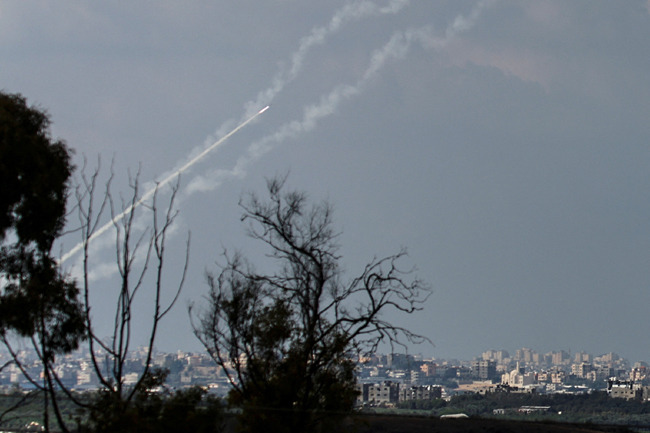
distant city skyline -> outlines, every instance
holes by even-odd
[[[386,397],[385,403],[396,402],[398,390],[412,389],[412,400],[418,395],[427,395],[431,398],[440,398],[441,392],[448,396],[457,392],[494,392],[583,393],[590,389],[616,388],[616,396],[623,398],[641,398],[645,401],[650,400],[650,367],[647,362],[632,362],[612,352],[599,356],[579,352],[574,356],[563,350],[540,354],[529,348],[520,348],[512,355],[504,350],[489,350],[470,360],[440,359],[427,358],[405,353],[376,353],[357,359],[356,378],[362,401],[372,401],[368,394],[377,393]],[[178,351],[170,353],[155,351],[151,359],[152,365],[166,369],[168,374],[165,386],[176,388],[200,385],[221,396],[225,396],[231,386],[224,370],[228,366],[219,366],[209,354]],[[70,389],[94,389],[100,385],[87,348],[59,357],[54,370],[63,384]],[[29,388],[33,384],[23,376],[24,371],[35,377],[41,369],[39,358],[32,349],[16,352],[23,368],[6,361],[12,358],[6,350],[0,351],[0,361],[6,365],[0,373],[0,386],[5,388],[17,385]],[[143,371],[144,361],[148,356],[148,348],[138,348],[131,351],[126,361],[122,377],[126,385],[136,383]],[[436,397],[428,394],[432,386],[438,387]],[[377,386],[383,389],[369,392],[367,387]],[[402,395],[399,401],[408,397]]]

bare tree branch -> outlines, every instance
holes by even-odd
[[[248,235],[268,247],[267,256],[278,264],[276,273],[257,273],[241,254],[224,254],[225,262],[217,276],[208,275],[209,292],[206,309],[198,312],[190,308],[195,333],[217,364],[222,367],[233,387],[229,399],[243,407],[243,420],[250,431],[262,429],[273,417],[268,408],[292,414],[277,422],[288,423],[287,431],[307,431],[314,427],[317,410],[325,407],[341,411],[350,410],[355,393],[352,356],[373,351],[382,343],[406,347],[407,343],[429,340],[385,319],[388,313],[410,314],[421,309],[430,292],[429,288],[413,275],[413,269],[403,270],[399,264],[408,256],[404,248],[393,255],[371,260],[359,275],[347,283],[343,282],[337,243],[339,233],[333,229],[332,208],[327,201],[310,206],[305,193],[284,190],[286,176],[267,181],[268,201],[263,201],[254,193],[240,202]]]
[[[100,403],[110,405],[106,408],[90,406],[90,411],[113,411],[117,419],[127,411],[136,395],[155,381],[164,378],[164,373],[152,370],[153,351],[160,323],[177,302],[185,282],[189,261],[189,234],[187,241],[180,281],[176,283],[170,294],[166,287],[164,271],[167,253],[166,245],[177,214],[175,207],[178,184],[174,185],[165,208],[159,208],[160,194],[157,187],[153,191],[151,203],[142,202],[140,192],[139,173],[129,177],[131,193],[128,199],[115,199],[112,192],[111,183],[114,177],[112,170],[102,192],[99,188],[99,166],[89,176],[83,173],[75,195],[83,240],[83,284],[84,314],[92,368],[102,388]],[[104,341],[98,336],[93,323],[91,294],[92,290],[90,275],[91,257],[88,245],[107,217],[112,223],[115,233],[115,261],[119,278],[110,341]],[[133,343],[133,321],[136,315],[135,302],[139,296],[151,296],[153,304],[147,340],[146,355],[136,384],[127,386],[125,380],[126,365]],[[143,229],[137,224],[141,216],[149,217],[150,224]],[[152,375],[158,377],[152,383]]]

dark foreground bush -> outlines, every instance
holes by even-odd
[[[205,390],[199,387],[194,387],[186,390],[177,391],[172,394],[142,393],[127,407],[123,407],[123,401],[112,401],[110,393],[99,394],[91,411],[88,421],[87,432],[110,433],[116,432],[125,433],[171,433],[186,432],[209,433],[222,431],[223,415],[223,408],[221,400],[207,394]]]

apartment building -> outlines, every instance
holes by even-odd
[[[399,390],[399,401],[420,400],[430,400],[434,399],[441,398],[442,394],[442,388],[439,386],[401,386]]]

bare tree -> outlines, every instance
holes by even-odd
[[[133,405],[134,399],[165,380],[166,372],[152,367],[152,358],[159,325],[178,300],[185,280],[189,259],[189,235],[187,241],[180,279],[168,289],[164,273],[168,235],[177,214],[174,206],[178,185],[173,186],[167,206],[160,211],[157,188],[150,203],[141,202],[138,175],[130,180],[131,192],[128,201],[116,201],[111,191],[113,174],[104,182],[100,182],[100,165],[88,176],[84,165],[74,192],[75,205],[73,210],[78,214],[82,249],[82,266],[81,297],[77,286],[70,278],[48,273],[39,278],[40,287],[49,287],[55,284],[67,286],[45,293],[63,293],[58,297],[43,298],[50,303],[42,306],[40,311],[30,313],[41,320],[35,320],[33,335],[28,339],[42,365],[42,381],[32,375],[22,361],[7,332],[0,333],[0,337],[12,356],[12,362],[29,382],[45,395],[44,427],[49,432],[49,412],[54,413],[60,430],[69,432],[69,427],[59,406],[59,398],[62,394],[88,412],[96,430],[114,430]],[[111,335],[104,339],[97,335],[93,315],[90,244],[96,233],[104,227],[108,215],[115,232],[115,259],[120,284],[116,292],[115,311]],[[57,373],[55,354],[71,352],[83,338],[87,342],[93,371],[101,386],[93,401],[81,398],[66,387]],[[142,311],[135,312],[135,303],[139,294],[152,297],[152,314],[145,350],[146,354],[135,384],[127,385],[125,378],[127,372],[126,365],[133,351],[133,322],[135,317],[141,317]],[[138,230],[135,219],[147,213],[150,221],[146,228]]]
[[[17,368],[36,390],[29,398],[36,394],[43,398],[43,427],[50,431],[50,415],[54,414],[60,431],[68,431],[69,427],[59,403],[61,394],[91,411],[98,426],[111,428],[111,422],[120,418],[147,389],[163,382],[166,372],[152,368],[152,354],[160,323],[176,303],[183,286],[188,265],[189,235],[179,280],[168,287],[165,273],[168,237],[177,213],[174,206],[178,185],[173,186],[169,202],[161,206],[157,187],[140,196],[138,175],[131,179],[131,194],[126,201],[118,201],[111,192],[112,171],[107,183],[99,183],[99,167],[89,175],[82,169],[72,200],[79,218],[83,269],[80,285],[61,270],[61,260],[55,259],[51,251],[71,213],[66,214],[72,172],[71,153],[63,140],[54,140],[49,133],[50,119],[48,113],[38,107],[28,105],[24,97],[0,91],[0,276],[0,341],[10,353],[11,361],[0,368]],[[98,337],[92,311],[89,242],[112,225],[116,234],[115,261],[119,275],[112,334],[105,341]],[[97,403],[82,401],[65,386],[58,372],[57,357],[75,351],[83,341],[87,342],[94,372],[102,388]],[[152,313],[143,363],[136,384],[127,386],[125,379],[126,369],[134,342],[134,318],[143,314],[135,308],[136,299],[151,296]],[[33,348],[40,365],[37,373],[21,359],[19,347]],[[147,228],[139,231],[135,220],[144,214],[150,218]],[[12,411],[25,401],[19,398],[15,406],[0,414],[0,423],[8,419]],[[109,216],[110,224],[99,225]]]
[[[174,204],[179,184],[173,185],[167,206],[160,209],[158,189],[153,193],[151,203],[142,202],[138,175],[131,179],[130,184],[132,193],[127,201],[117,202],[111,192],[112,175],[99,189],[99,167],[88,176],[82,172],[75,194],[83,246],[82,292],[85,323],[88,335],[88,345],[92,367],[101,387],[97,401],[85,408],[90,410],[96,431],[116,429],[133,404],[135,398],[164,382],[167,372],[152,367],[153,351],[160,323],[177,302],[185,281],[189,260],[189,234],[187,238],[182,270],[177,281],[167,288],[165,269],[168,236],[177,215]],[[115,232],[115,259],[119,276],[119,286],[116,294],[114,318],[110,337],[106,340],[97,334],[92,312],[91,254],[89,248],[94,235],[98,231],[108,209]],[[144,290],[152,299],[152,309],[144,360],[136,384],[128,385],[125,380],[126,364],[133,352],[134,318],[144,313],[135,311],[135,301]],[[136,230],[136,219],[143,213],[148,214],[150,224],[143,230]]]
[[[384,313],[399,312],[409,314],[421,309],[429,294],[428,287],[399,265],[406,253],[403,249],[391,256],[372,260],[357,277],[346,283],[342,276],[337,242],[338,234],[333,227],[331,206],[325,202],[309,207],[306,195],[301,192],[283,192],[286,177],[267,181],[269,200],[263,202],[254,193],[240,203],[250,236],[268,246],[268,256],[277,263],[277,273],[260,273],[240,254],[225,254],[225,264],[218,275],[209,275],[208,307],[194,314],[194,331],[216,363],[224,369],[232,386],[229,396],[231,403],[243,407],[241,422],[246,431],[273,431],[300,432],[331,428],[329,424],[350,411],[356,396],[353,359],[356,354],[372,352],[383,342],[391,346],[428,340],[388,321]]]

